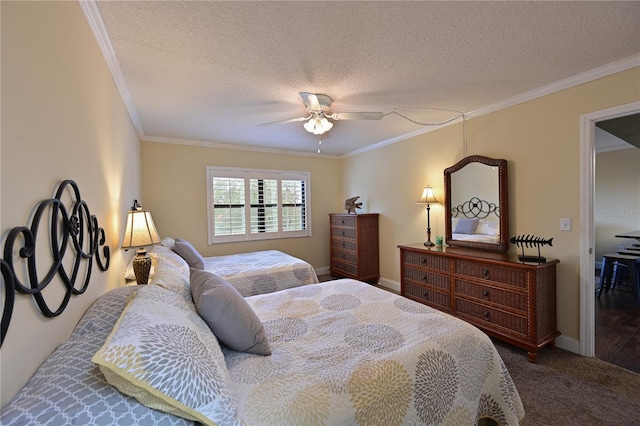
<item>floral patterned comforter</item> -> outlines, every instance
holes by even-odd
[[[517,425],[524,417],[524,410],[515,386],[498,353],[488,337],[470,324],[415,302],[355,280],[343,279],[246,298],[264,324],[273,352],[266,357],[234,352],[223,348],[228,370],[237,388],[241,417],[249,424],[297,425],[326,424],[390,425],[409,424],[439,424],[472,425],[482,418],[491,418],[503,425]]]
[[[224,278],[238,290],[242,296],[248,296],[267,293],[308,284],[318,283],[318,278],[312,266],[305,261],[276,250],[267,250],[224,256],[209,257],[204,259],[205,269]]]

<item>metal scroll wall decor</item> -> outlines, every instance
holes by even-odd
[[[482,219],[486,218],[493,213],[499,217],[499,208],[496,204],[480,199],[477,197],[472,197],[471,199],[459,205],[452,208],[452,216],[457,217],[460,213],[467,218],[477,218]]]
[[[79,295],[85,292],[89,284],[94,258],[100,271],[108,270],[110,259],[110,249],[105,244],[105,230],[99,227],[96,217],[91,215],[86,202],[82,200],[77,184],[72,180],[65,180],[59,185],[55,197],[40,202],[33,216],[30,227],[24,226],[15,227],[8,233],[4,247],[4,259],[0,259],[1,273],[4,281],[5,299],[1,325],[1,346],[8,330],[15,298],[15,292],[32,295],[43,314],[47,317],[54,317],[60,315],[66,307],[72,295]],[[42,222],[48,229],[52,263],[44,277],[39,278],[36,258],[37,235]],[[65,295],[57,308],[50,309],[41,292],[53,281],[57,275],[64,286]],[[72,205],[69,211],[61,200],[68,188],[72,194]],[[23,275],[27,279],[28,285],[22,282]],[[15,248],[20,255],[14,259]],[[102,246],[102,257],[98,251]],[[64,264],[71,267],[67,269]]]

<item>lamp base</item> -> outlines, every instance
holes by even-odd
[[[431,247],[435,246],[435,244],[433,242],[429,241],[428,241],[424,243],[424,246]]]
[[[151,257],[149,256],[144,248],[140,248],[136,253],[136,255],[133,260],[132,264],[137,284],[139,285],[148,283],[151,265],[152,264]]]

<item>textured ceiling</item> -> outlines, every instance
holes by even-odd
[[[230,144],[316,153],[319,139],[304,130],[301,123],[259,124],[307,115],[298,91],[327,94],[333,98],[333,111],[381,111],[387,115],[381,121],[340,121],[323,137],[322,154],[343,155],[426,129],[391,112],[395,111],[421,123],[436,123],[459,115],[455,111],[469,113],[544,86],[640,54],[640,2],[404,2],[398,1],[364,2],[352,1],[244,2],[98,1],[91,20],[92,28],[106,30],[105,44],[112,49],[111,67],[143,140]]]

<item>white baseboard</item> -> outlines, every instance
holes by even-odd
[[[556,346],[561,349],[563,349],[576,354],[580,355],[580,344],[579,340],[572,337],[565,336],[560,334],[556,340]]]
[[[325,275],[330,273],[330,267],[326,266],[328,267],[325,267],[315,268],[316,275],[320,276],[321,275]]]
[[[378,285],[385,288],[395,292],[400,293],[400,283],[396,281],[391,280],[381,277],[378,282]]]

